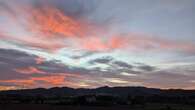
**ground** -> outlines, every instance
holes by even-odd
[[[142,106],[135,107],[127,106],[116,106],[104,107],[88,106],[72,106],[56,105],[39,104],[2,104],[4,105],[0,105],[0,110],[195,110],[195,106],[181,105],[172,105],[156,104],[148,104],[148,105],[144,107]]]

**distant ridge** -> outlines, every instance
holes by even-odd
[[[111,87],[105,86],[103,87],[96,88],[94,89],[80,88],[76,89],[67,87],[55,87],[47,89],[43,88],[30,89],[18,90],[0,91],[0,95],[12,95],[31,96],[69,96],[75,96],[82,95],[99,94],[104,94],[111,95],[122,96],[127,97],[128,95],[135,96],[151,96],[155,95],[162,96],[190,96],[195,95],[195,90],[191,90],[173,89],[158,89],[154,88],[138,87]]]

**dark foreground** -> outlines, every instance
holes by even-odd
[[[1,104],[0,106],[0,110],[195,110],[195,106],[184,105],[168,104],[150,104],[143,106],[126,106],[128,105],[120,106],[73,106],[57,105],[41,104]]]
[[[141,87],[104,87],[93,89],[76,89],[64,87],[62,88],[57,88],[45,89],[41,88],[35,89],[22,90],[4,91],[0,92],[0,110],[195,110],[195,90],[165,90],[149,88]]]

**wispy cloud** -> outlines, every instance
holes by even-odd
[[[89,87],[94,87],[106,85],[132,85],[130,84],[165,87],[183,87],[188,84],[192,83],[194,62],[195,52],[195,48],[194,37],[192,37],[193,32],[191,28],[193,23],[191,18],[193,18],[191,0],[186,2],[166,1],[153,3],[150,0],[142,3],[134,1],[127,1],[119,2],[115,0],[104,0],[100,2],[96,0],[87,1],[77,0],[62,1],[49,0],[45,1],[37,0],[22,0],[18,1],[10,0],[0,0],[0,74],[0,88],[11,89],[24,85],[28,88],[41,86],[45,87],[58,86]],[[167,77],[166,82],[162,77]],[[180,78],[182,74],[186,78]],[[180,64],[183,67],[176,67]],[[152,84],[153,81],[157,83]]]

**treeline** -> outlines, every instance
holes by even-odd
[[[190,96],[163,96],[157,95],[149,96],[139,95],[137,96],[133,95],[129,95],[126,97],[121,97],[121,96],[101,94],[102,95],[94,94],[89,95],[69,96],[44,96],[40,95],[34,96],[29,96],[13,94],[9,94],[4,95],[0,95],[0,104],[49,104],[68,105],[89,105],[93,106],[93,105],[97,106],[101,106],[120,105],[133,105],[131,106],[138,105],[145,106],[146,104],[151,103],[171,104],[182,104],[195,105],[195,94]]]

